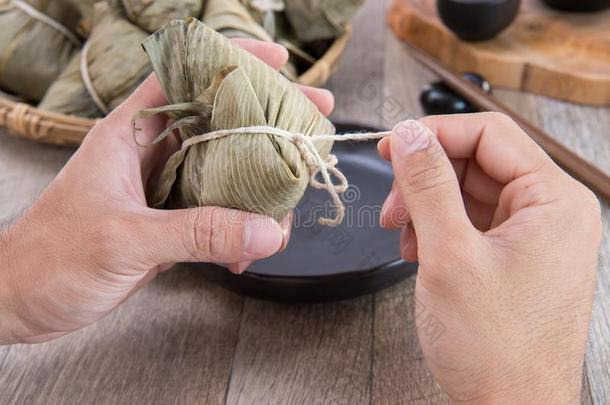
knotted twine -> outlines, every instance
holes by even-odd
[[[321,134],[307,135],[299,133],[294,133],[278,128],[266,126],[253,126],[213,131],[186,139],[182,144],[182,151],[197,144],[238,135],[273,135],[286,139],[295,145],[308,168],[310,177],[309,185],[314,188],[327,191],[331,197],[335,211],[335,217],[323,217],[318,220],[319,224],[335,227],[341,224],[345,216],[346,208],[340,196],[349,189],[349,181],[337,166],[338,160],[336,156],[331,153],[326,159],[322,158],[315,146],[315,141],[354,141],[358,142],[383,139],[390,136],[393,131],[337,134],[333,135]],[[133,122],[134,138],[139,146],[146,147],[137,141],[136,134],[138,129]],[[158,137],[152,144],[160,142],[168,133],[164,136]],[[333,181],[331,175],[340,181],[337,185]],[[323,177],[321,183],[317,178],[319,173]]]

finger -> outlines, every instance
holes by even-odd
[[[490,112],[476,114],[460,115],[430,116],[422,119],[422,123],[428,127],[438,138],[443,147],[451,158],[474,158],[485,173],[501,184],[506,184],[519,177],[532,172],[544,165],[553,165],[552,161],[540,147],[532,140],[506,115]]]
[[[418,256],[417,251],[418,249],[417,238],[413,224],[410,224],[401,230],[401,237],[400,241],[401,251],[401,257],[406,261],[410,263],[414,263],[418,261]]]
[[[164,148],[164,143],[148,147],[139,147],[137,143],[149,145],[155,137],[165,129],[166,118],[161,115],[137,122],[138,131],[134,133],[132,122],[133,115],[144,109],[158,107],[167,104],[167,100],[155,74],[151,74],[132,94],[132,95],[114,110],[91,131],[97,141],[105,142],[111,145],[116,145],[126,150],[137,154],[145,172],[149,171],[149,166],[146,162],[150,160]],[[126,142],[132,148],[124,148]],[[133,137],[138,136],[138,143]]]
[[[390,145],[390,138],[383,138],[378,142],[377,147],[378,151],[381,157],[386,160],[389,161],[391,160]]]
[[[504,186],[484,172],[478,163],[473,159],[468,159],[461,176],[459,176],[462,187],[462,191],[470,195],[482,203],[492,207],[497,205],[499,200],[500,195]]]
[[[461,188],[466,210],[469,217],[478,230],[488,230],[503,187],[483,173],[474,160],[455,159],[450,161],[458,178],[462,184]],[[396,192],[396,182],[392,186],[392,191],[382,206],[380,223],[383,228],[390,229],[401,229],[412,221],[400,194]]]
[[[129,141],[133,141],[133,129],[131,125],[132,117],[138,112],[144,109],[159,107],[167,104],[167,100],[159,82],[154,72],[132,93],[130,97],[109,114],[103,121],[111,123],[113,130],[117,131]],[[138,123],[144,133],[148,133],[152,130],[164,129],[165,123],[165,117],[157,116]]]
[[[486,204],[497,205],[498,199],[503,186],[501,183],[487,175],[476,161],[475,156],[465,157],[459,157],[452,153],[452,150],[445,150],[451,160],[463,190]],[[388,138],[384,138],[378,144],[378,150],[381,157],[386,160],[391,161],[390,143]],[[439,142],[445,147],[448,137],[444,136],[443,138],[439,138]],[[464,152],[460,151],[461,155]]]
[[[494,216],[495,206],[491,206],[480,201],[468,193],[464,193],[463,198],[468,216],[475,228],[482,232],[489,230]]]
[[[280,224],[282,231],[282,243],[279,251],[281,252],[285,250],[288,244],[290,238],[293,221],[293,214],[291,211],[284,219]],[[247,261],[228,265],[228,269],[233,273],[238,275],[243,273],[252,265],[253,261]]]
[[[325,89],[321,89],[302,85],[297,85],[301,90],[318,108],[323,115],[328,116],[331,114],[334,108],[335,100],[333,94],[329,91]]]
[[[282,231],[278,223],[272,219],[264,216],[233,210],[214,207],[201,207],[193,209],[166,211],[147,209],[146,216],[137,226],[142,230],[138,233],[143,240],[142,244],[148,247],[143,254],[143,260],[147,260],[151,266],[180,262],[237,263],[266,258],[278,252],[282,242]]]
[[[272,42],[267,42],[250,39],[233,39],[234,43],[235,43],[245,50],[249,52],[276,70],[280,70],[287,62],[289,58],[289,52],[282,46]]]
[[[392,134],[390,147],[393,167],[398,189],[411,217],[418,236],[418,247],[430,250],[430,254],[437,254],[436,250],[444,237],[468,236],[476,231],[467,217],[459,185],[453,166],[437,139],[427,128],[417,121],[412,120],[403,122],[395,127]]]
[[[400,229],[405,227],[411,220],[408,210],[403,201],[400,193],[396,185],[396,182],[393,183],[391,191],[383,205],[380,217],[380,225],[386,229]]]
[[[559,174],[561,169],[557,168],[551,168],[522,176],[506,185],[501,194],[490,228],[495,228],[499,226],[518,212],[528,207],[545,205],[548,207],[554,206],[558,202],[565,198],[565,190],[570,190],[570,185],[566,183],[565,178]],[[570,177],[568,181],[573,181]]]

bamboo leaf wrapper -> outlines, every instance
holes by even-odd
[[[280,74],[218,33],[195,19],[184,21],[173,21],[167,27],[148,38],[143,45],[170,103],[176,105],[162,108],[179,123],[185,122],[180,131],[183,140],[210,131],[255,126],[269,126],[307,135],[316,134],[334,134],[334,127],[296,87]],[[199,206],[217,206],[238,209],[268,215],[280,220],[298,204],[309,182],[310,173],[297,148],[288,140],[271,135],[238,134],[233,136],[196,144],[175,153],[169,160],[161,176],[151,204],[158,208],[181,208]],[[332,141],[318,141],[315,145],[321,155],[327,157],[332,147]],[[199,112],[193,118],[193,110]]]

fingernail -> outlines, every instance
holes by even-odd
[[[253,258],[262,258],[270,256],[278,252],[282,244],[283,234],[281,227],[276,221],[268,217],[257,215],[250,215],[247,219],[245,229],[245,245],[244,249],[246,254]]]
[[[399,124],[393,129],[393,133],[391,137],[391,151],[393,155],[400,156],[408,155],[427,148],[429,147],[432,141],[429,130],[417,121],[413,120],[409,120]]]
[[[252,263],[251,261],[247,261],[249,262],[244,262],[232,264],[229,265],[228,268],[231,273],[239,275],[243,274]]]
[[[333,98],[334,100],[334,95],[330,90],[322,88],[318,88],[320,89],[317,89],[320,93],[325,95],[325,96],[329,98]]]
[[[382,138],[377,144],[377,149],[381,154],[381,150],[383,146],[384,146],[387,141],[388,143],[388,138]]]

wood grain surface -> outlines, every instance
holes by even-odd
[[[389,19],[392,28],[398,36],[442,60],[444,64],[461,71],[473,71],[483,74],[492,84],[512,89],[522,90],[575,102],[604,106],[610,105],[610,26],[608,22],[610,11],[595,13],[569,13],[553,10],[539,0],[522,0],[520,11],[514,22],[494,39],[480,42],[463,42],[445,26],[438,15],[435,0],[394,0]]]
[[[442,404],[448,401],[430,375],[420,351],[413,322],[417,314],[413,300],[414,278],[380,293],[338,303],[289,305],[244,298],[203,281],[195,272],[180,265],[177,269],[161,276],[101,322],[53,342],[32,346],[0,347],[0,404],[393,404]],[[336,120],[391,127],[399,119],[422,116],[417,99],[421,88],[434,77],[409,57],[402,45],[385,26],[385,12],[390,0],[369,0],[354,22],[354,38],[339,70],[329,85],[337,94]],[[564,144],[610,173],[610,109],[583,107],[518,92],[498,91],[499,98],[556,136]],[[39,145],[0,133],[0,223],[7,223],[27,209],[68,159],[73,150]],[[610,207],[604,202],[604,236],[599,271],[599,282],[583,382],[583,404],[610,404],[610,327],[608,321],[610,314]]]

